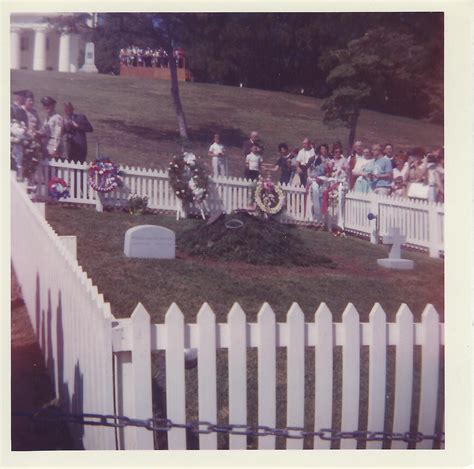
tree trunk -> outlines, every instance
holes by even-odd
[[[360,110],[356,109],[350,123],[350,130],[348,143],[349,145],[349,152],[353,151],[352,150],[355,139],[358,120],[360,114]]]
[[[168,51],[169,61],[169,65],[171,80],[171,93],[177,117],[180,136],[183,140],[188,141],[188,134],[186,121],[184,112],[182,106],[179,91],[179,86],[177,74],[177,69],[175,59],[173,55],[173,49]]]

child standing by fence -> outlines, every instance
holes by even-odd
[[[219,176],[226,176],[227,174],[225,160],[225,151],[224,147],[220,142],[220,135],[215,133],[213,143],[210,145],[208,154],[212,159],[213,177],[215,178]]]

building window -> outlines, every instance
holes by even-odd
[[[27,37],[21,37],[21,40],[20,45],[21,51],[27,51],[29,48],[29,38]]]
[[[50,37],[46,37],[46,50],[49,51],[50,49]]]

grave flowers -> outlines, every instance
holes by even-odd
[[[96,191],[102,193],[112,192],[115,189],[123,186],[123,180],[122,178],[123,174],[115,164],[107,157],[98,157],[90,166],[88,172],[88,181],[91,187]]]

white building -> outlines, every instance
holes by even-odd
[[[85,40],[78,34],[67,32],[58,33],[45,21],[45,17],[61,16],[61,13],[43,13],[12,13],[10,19],[11,69],[17,69],[43,71],[48,70],[63,72],[78,72],[79,56],[84,54],[85,48]],[[97,72],[96,67],[88,65],[83,71]],[[92,20],[88,22],[89,26],[95,26],[95,14]],[[88,57],[89,61],[94,58],[92,53],[92,57]]]

